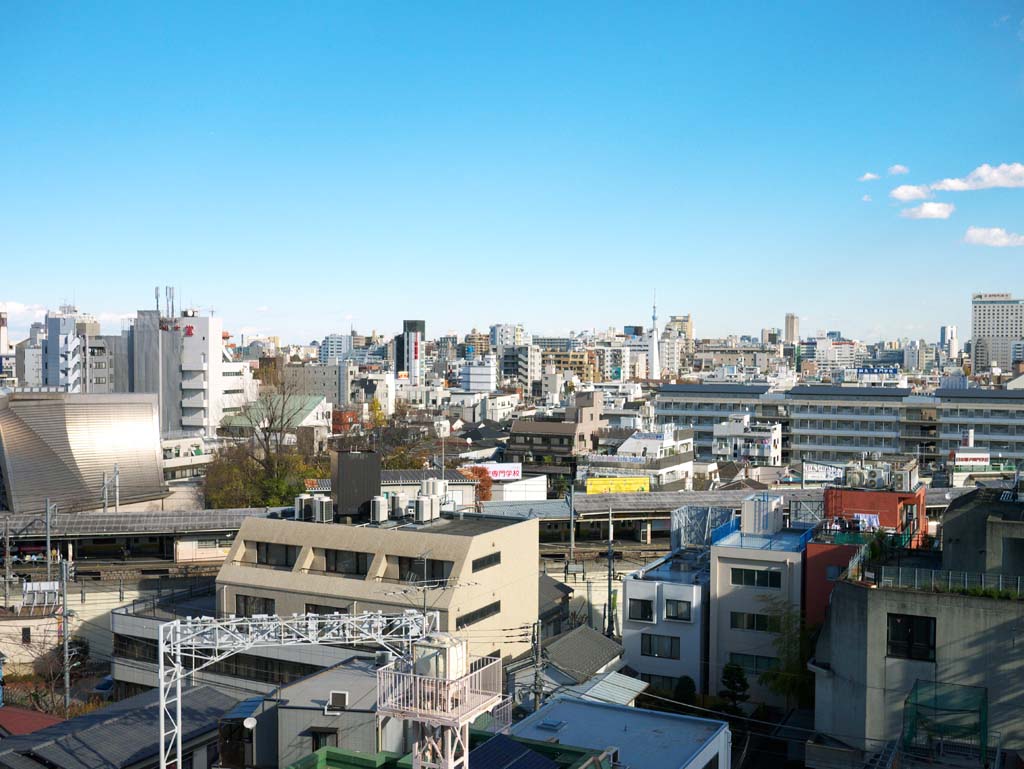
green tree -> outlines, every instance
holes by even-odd
[[[749,683],[742,667],[735,663],[728,663],[723,668],[721,683],[723,688],[719,692],[719,696],[727,701],[723,709],[727,712],[734,714],[742,714],[738,706],[749,699]]]
[[[809,704],[813,693],[814,678],[806,666],[813,652],[813,635],[805,625],[798,609],[781,597],[766,597],[761,600],[766,604],[770,629],[777,632],[773,643],[778,661],[775,667],[760,674],[757,680],[771,691],[785,698],[787,707]]]
[[[678,679],[673,691],[673,698],[677,701],[685,704],[692,705],[696,705],[696,695],[697,693],[695,681],[690,677],[684,675]]]

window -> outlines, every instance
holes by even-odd
[[[373,559],[373,553],[328,549],[325,553],[325,570],[332,573],[363,577],[368,574],[370,565]]]
[[[778,659],[774,657],[739,653],[732,652],[729,656],[729,662],[741,666],[747,673],[756,674],[760,674],[776,668],[778,664]]]
[[[337,747],[337,730],[315,728],[311,728],[312,748],[314,752],[326,747]]]
[[[31,627],[23,627],[21,631],[21,636],[22,644],[30,644],[32,639],[31,636]]]
[[[777,615],[736,612],[730,612],[730,629],[749,630],[763,632],[779,633],[781,629],[781,618]]]
[[[680,621],[686,621],[688,622],[692,620],[691,611],[691,602],[682,600],[670,599],[666,599],[665,604],[665,617],[667,620]]]
[[[236,615],[240,617],[251,617],[255,615],[271,615],[275,614],[276,603],[274,599],[260,597],[241,594],[236,594]]]
[[[307,603],[305,606],[305,613],[307,614],[328,615],[337,613],[344,614],[349,614],[350,612],[349,608],[335,607],[317,604],[311,604]]]
[[[639,678],[648,683],[651,689],[663,693],[670,694],[674,692],[679,680],[675,677],[641,673]]]
[[[888,656],[898,658],[928,661],[935,661],[935,635],[936,619],[931,617],[901,614],[888,614]]]
[[[280,568],[290,568],[294,566],[300,550],[300,546],[261,542],[257,542],[257,564],[267,565]]]
[[[776,570],[761,570],[738,568],[732,568],[731,573],[731,581],[733,586],[752,586],[766,588],[777,589],[781,589],[781,572]]]
[[[834,581],[838,580],[841,573],[841,568],[837,565],[830,565],[826,567],[826,579],[830,581]]]
[[[680,640],[678,637],[643,633],[641,636],[641,656],[658,657],[672,659],[680,659]]]
[[[431,559],[404,557],[398,557],[398,566],[400,579],[407,582],[419,582],[430,581],[443,582],[448,580],[454,562]]]
[[[500,601],[497,601],[476,610],[465,614],[457,618],[456,628],[459,629],[475,624],[500,613],[501,607]]]
[[[501,564],[501,555],[500,551],[473,560],[472,565],[472,571],[475,572],[483,570]]]
[[[629,619],[648,622],[654,622],[653,611],[653,604],[652,600],[633,599],[629,599]]]

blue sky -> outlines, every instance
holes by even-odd
[[[1024,187],[1011,185],[1024,158],[1024,2],[729,3],[164,3],[3,3],[0,8],[0,294],[17,332],[42,308],[72,300],[116,330],[119,316],[152,304],[153,285],[174,284],[189,303],[224,315],[229,327],[304,341],[338,329],[395,331],[403,317],[426,318],[430,334],[513,320],[542,333],[648,321],[655,286],[661,315],[693,312],[698,335],[754,332],[798,311],[805,331],[836,327],[861,338],[936,337],[942,322],[968,328],[971,291],[1024,291],[1024,246],[1012,245],[1024,231]],[[963,178],[985,163],[997,168],[967,192],[924,187],[917,200],[893,200],[893,188]]]

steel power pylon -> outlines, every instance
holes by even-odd
[[[352,615],[338,613],[327,615],[303,614],[286,618],[271,616],[220,619],[207,617],[174,620],[160,625],[158,640],[158,664],[160,719],[160,769],[182,766],[181,699],[184,678],[234,654],[256,648],[287,646],[332,645],[340,646],[374,644],[401,656],[413,643],[438,630],[439,613],[408,610],[398,615],[375,612]]]

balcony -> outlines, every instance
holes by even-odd
[[[182,396],[181,405],[183,409],[204,409],[208,408],[208,401],[203,390]]]
[[[182,416],[182,427],[203,428],[207,426],[207,417],[204,411],[200,413]]]
[[[419,675],[413,672],[409,662],[397,661],[377,670],[378,692],[378,713],[399,718],[421,720],[446,725],[459,726],[494,708],[503,701],[501,659],[484,657],[470,659],[470,672],[460,678],[450,679]]]

